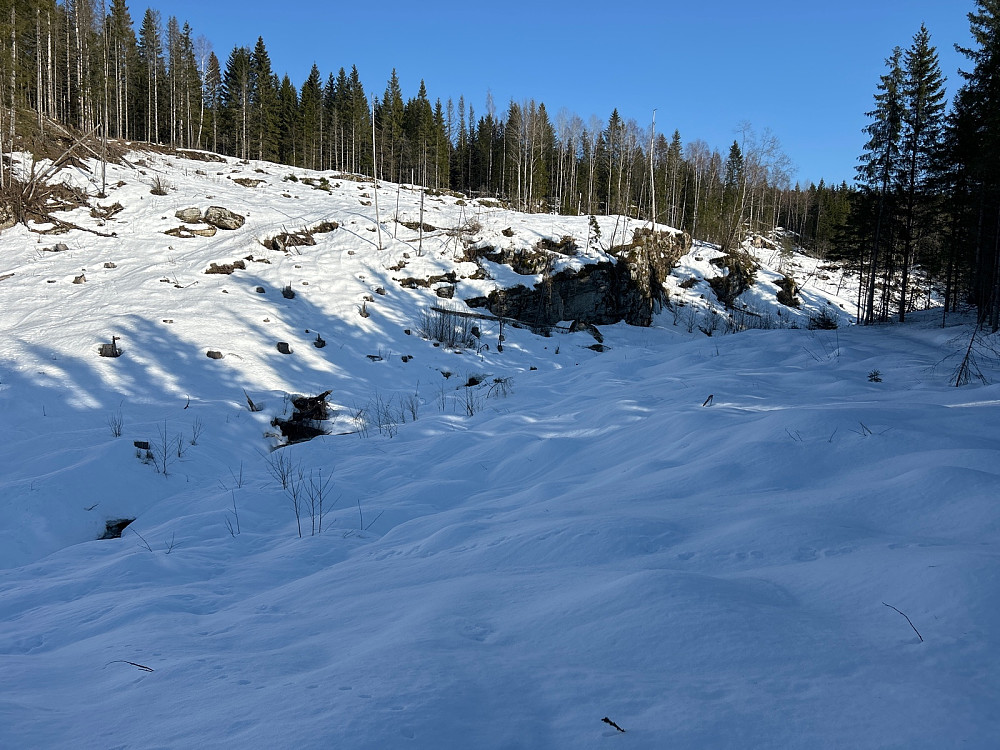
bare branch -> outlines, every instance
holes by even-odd
[[[895,607],[884,602],[883,601],[884,606],[888,607],[903,616],[907,621],[911,627],[918,636],[920,642],[923,642],[924,640],[919,632],[915,627],[909,617],[904,613]]]

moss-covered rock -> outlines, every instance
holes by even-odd
[[[724,255],[711,261],[711,263],[726,270],[726,274],[707,280],[718,298],[727,308],[732,307],[739,296],[750,288],[754,282],[758,266],[750,255],[741,251],[730,251]]]
[[[776,282],[779,289],[776,295],[778,302],[789,307],[799,308],[801,305],[801,300],[797,297],[798,287],[792,276],[785,276]]]

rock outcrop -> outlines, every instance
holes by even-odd
[[[550,275],[543,272],[543,280],[532,287],[523,286],[494,290],[490,295],[466,300],[471,307],[487,307],[494,315],[514,319],[529,325],[543,327],[570,320],[597,325],[612,324],[621,321],[640,326],[650,326],[654,315],[667,300],[663,283],[678,259],[691,248],[690,236],[680,232],[659,232],[654,235],[650,230],[640,229],[635,231],[631,244],[613,247],[610,254],[617,260],[585,265],[578,270],[567,270]],[[554,248],[538,246],[526,265],[534,268],[542,264],[541,253],[569,254],[570,243],[561,243]]]
[[[324,424],[329,418],[329,408],[325,399],[330,395],[331,391],[326,391],[315,396],[294,396],[291,401],[294,408],[292,416],[287,419],[276,418],[272,421],[272,425],[278,428],[289,443],[301,442],[309,440],[315,437],[327,434],[327,430]]]
[[[730,251],[724,255],[711,261],[713,265],[725,269],[725,274],[708,280],[719,301],[723,303],[727,309],[733,307],[736,299],[753,285],[758,268],[757,264],[748,253],[741,251]]]

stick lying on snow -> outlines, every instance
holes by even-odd
[[[921,635],[917,630],[908,616],[904,613],[893,606],[883,602],[884,606],[886,606],[895,611],[904,617],[918,636],[920,642],[923,642],[924,640]]]
[[[113,663],[125,663],[136,667],[141,670],[147,672],[153,672],[154,669],[137,663],[125,660],[115,660],[108,662],[105,667]]]

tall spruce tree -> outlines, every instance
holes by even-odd
[[[133,23],[127,4],[122,0],[112,0],[107,24],[110,52],[109,75],[113,77],[114,83],[112,88],[113,114],[113,133],[120,138],[134,137],[130,127],[130,106],[136,72],[137,42],[133,27]]]
[[[616,107],[611,114],[598,146],[598,179],[603,189],[601,193],[606,196],[606,213],[622,213],[623,205],[621,189],[623,167],[625,159],[625,126]]]
[[[372,159],[371,149],[364,146],[372,130],[371,111],[371,105],[365,92],[356,67],[352,65],[352,70],[349,76],[349,95],[351,139],[351,169],[355,172],[373,173],[374,165]]]
[[[902,109],[901,123],[899,187],[901,194],[901,250],[900,267],[901,275],[898,314],[900,322],[904,322],[909,303],[909,276],[918,248],[929,240],[929,233],[938,208],[934,188],[941,163],[940,152],[945,113],[945,93],[936,50],[930,43],[930,35],[923,24],[903,56]]]
[[[285,164],[297,164],[298,144],[300,125],[300,113],[297,90],[287,74],[283,78],[279,89],[278,128],[278,155],[279,161]]]
[[[404,140],[408,147],[404,157],[402,179],[407,179],[411,173],[416,174],[421,185],[429,185],[428,174],[429,170],[433,170],[434,121],[432,108],[428,98],[425,84],[422,79],[417,96],[407,101],[403,109],[403,126]]]
[[[278,102],[277,81],[271,67],[271,61],[262,37],[259,37],[250,56],[250,131],[253,142],[252,149],[260,160],[272,160],[277,158],[277,118]]]
[[[320,72],[316,64],[314,63],[306,80],[303,84],[300,95],[301,118],[300,122],[302,143],[302,165],[308,168],[316,170],[321,162],[323,126],[322,113],[322,80]]]
[[[219,152],[219,137],[221,110],[222,77],[220,63],[214,51],[208,54],[203,80],[203,88],[202,95],[206,110],[206,116],[210,124],[212,151]]]
[[[341,67],[333,84],[332,91],[332,100],[326,105],[331,108],[330,116],[334,119],[333,134],[333,168],[351,171],[349,155],[351,151],[349,147],[351,128],[351,102],[349,82],[345,69]],[[325,101],[328,93],[324,92]]]
[[[251,70],[250,51],[247,47],[236,46],[230,53],[222,79],[223,147],[228,153],[235,155],[242,159],[249,159],[249,149],[250,116],[251,106]]]
[[[891,57],[886,60],[888,71],[881,76],[875,99],[875,108],[866,115],[873,120],[864,130],[869,136],[857,168],[858,180],[872,208],[874,221],[869,240],[870,250],[864,265],[866,274],[863,285],[864,297],[859,300],[859,322],[874,323],[875,313],[877,279],[884,263],[883,258],[891,258],[892,238],[892,225],[895,213],[894,182],[899,171],[903,112],[903,86],[902,49],[896,46]],[[888,291],[883,285],[883,299]]]
[[[401,172],[402,154],[405,150],[404,137],[404,105],[399,80],[394,67],[381,102],[376,107],[376,126],[379,131],[378,145],[379,151],[379,162],[377,170],[382,179],[401,180]]]
[[[683,213],[680,209],[683,174],[682,144],[679,130],[675,129],[666,153],[666,188],[663,192],[666,198],[667,210],[667,222],[671,226],[680,226],[683,222]]]
[[[722,202],[724,240],[722,244],[722,250],[727,251],[739,244],[742,224],[746,181],[744,156],[738,143],[734,140],[731,146],[725,163],[723,183]]]
[[[443,106],[439,97],[435,102],[433,118],[433,187],[437,189],[446,186],[450,172],[449,155],[450,151]]]
[[[178,134],[180,117],[178,112],[180,96],[182,63],[181,62],[181,34],[179,22],[175,16],[171,16],[167,19],[166,32],[166,43],[165,47],[167,71],[166,92],[167,101],[168,141],[171,146],[178,146]]]
[[[160,106],[166,73],[162,47],[160,14],[149,7],[144,15],[139,35],[138,50],[141,72],[141,83],[145,101],[140,100],[145,117],[145,139],[150,142],[160,142]]]
[[[336,157],[339,152],[337,139],[341,129],[337,111],[337,78],[330,72],[323,88],[322,104],[324,128],[324,142],[323,146],[324,160],[321,169],[334,169]],[[339,73],[343,74],[345,69],[341,68]]]

